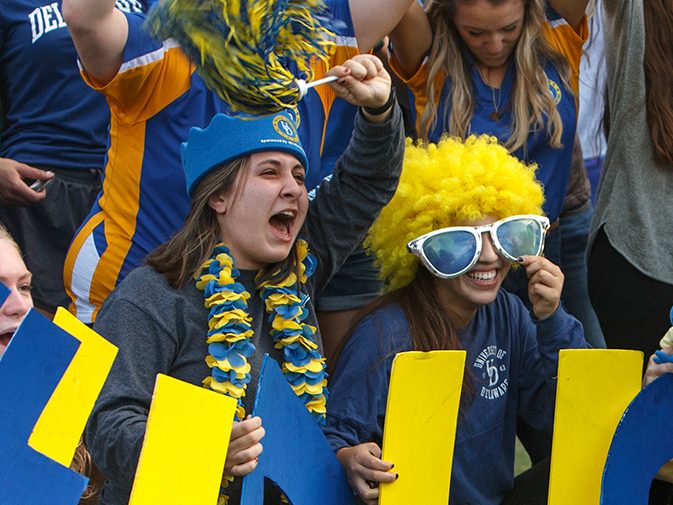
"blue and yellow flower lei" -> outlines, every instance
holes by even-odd
[[[251,377],[248,359],[255,351],[255,347],[250,340],[254,333],[247,305],[250,294],[237,279],[240,273],[235,267],[229,250],[222,242],[215,246],[210,259],[205,261],[195,276],[197,288],[204,291],[204,306],[209,309],[207,341],[208,345],[207,365],[212,369],[211,375],[204,379],[203,386],[237,399],[236,420],[242,420],[246,415],[242,400]],[[320,353],[315,338],[316,328],[304,322],[310,313],[308,303],[311,298],[299,289],[315,271],[316,261],[304,240],[298,240],[297,249],[299,260],[299,277],[293,272],[276,284],[266,280],[259,285],[261,296],[272,327],[270,333],[277,349],[281,349],[283,354],[282,371],[296,394],[303,402],[308,411],[322,424],[325,420],[327,392],[327,379],[325,360]]]

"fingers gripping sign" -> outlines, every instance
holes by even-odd
[[[265,434],[261,418],[249,416],[243,421],[233,423],[225,465],[225,474],[237,477],[241,477],[247,475],[255,469],[259,460],[259,456],[263,450],[262,444],[260,442]]]
[[[375,505],[378,501],[379,493],[378,482],[390,483],[398,479],[398,474],[391,472],[393,468],[393,463],[381,460],[381,450],[376,443],[371,442],[351,447],[344,447],[337,452],[337,457],[345,468],[351,488],[368,504]]]

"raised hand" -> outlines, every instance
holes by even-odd
[[[358,106],[374,108],[378,108],[386,104],[391,92],[391,78],[381,62],[376,56],[368,54],[362,54],[349,59],[341,65],[332,68],[327,74],[339,77],[337,81],[330,84],[338,96],[352,104]]]
[[[528,277],[528,295],[533,308],[533,313],[538,320],[544,320],[553,314],[557,309],[560,303],[561,294],[564,280],[564,276],[559,267],[547,259],[541,256],[524,256],[520,262],[525,269]]]

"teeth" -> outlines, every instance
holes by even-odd
[[[493,270],[492,271],[484,272],[471,272],[467,273],[467,276],[476,280],[486,281],[490,281],[496,278],[496,272],[497,271]]]
[[[295,217],[295,213],[291,211],[284,211],[279,213],[276,215],[286,218],[291,219]]]

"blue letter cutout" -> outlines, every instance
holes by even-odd
[[[2,306],[5,300],[6,300],[10,293],[9,289],[3,284],[0,281],[0,307]]]
[[[264,477],[273,481],[282,490],[293,505],[353,505],[353,496],[346,479],[345,473],[317,423],[294,393],[276,362],[267,355],[262,363],[254,414],[261,417],[266,434],[262,441],[264,449],[256,469],[243,480],[241,505],[262,505],[264,501]]]
[[[650,384],[638,394],[627,408],[616,430],[611,444],[603,474],[601,505],[647,505],[651,481],[661,466],[673,457],[673,374],[665,374]]]
[[[0,417],[3,426],[0,432],[0,502],[4,505],[76,505],[89,480],[28,447],[28,440],[35,424],[78,349],[79,342],[34,310],[30,310],[0,360]]]

